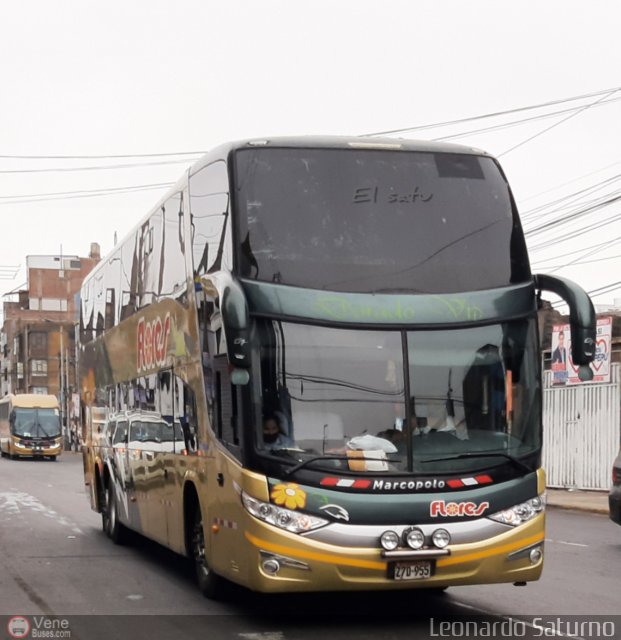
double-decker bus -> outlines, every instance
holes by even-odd
[[[59,406],[56,396],[47,394],[9,394],[0,399],[0,454],[15,459],[23,457],[47,457],[52,460],[56,460],[61,453],[62,447]]]
[[[570,281],[531,274],[522,228],[510,189],[497,160],[483,152],[461,146],[388,139],[307,137],[252,140],[221,146],[194,165],[85,281],[81,295],[81,394],[86,435],[85,474],[92,507],[101,513],[104,530],[118,543],[130,528],[194,560],[200,590],[214,598],[228,580],[262,592],[428,588],[496,582],[527,583],[540,577],[544,553],[545,476],[541,466],[542,429],[540,364],[537,315],[540,290],[557,292],[569,304],[574,365],[587,379],[594,350],[595,314],[587,294]],[[142,411],[156,426],[150,439],[132,438],[127,416],[139,424]]]

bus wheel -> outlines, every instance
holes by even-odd
[[[99,503],[100,505],[100,510],[102,521],[102,529],[105,534],[109,536],[108,508],[109,492],[108,487],[104,487],[104,489],[100,491]]]
[[[191,546],[192,557],[194,561],[197,581],[199,589],[205,597],[212,599],[217,599],[222,596],[223,579],[211,570],[207,563],[206,557],[204,528],[200,508],[197,508],[197,510],[192,531]]]
[[[125,543],[127,538],[127,530],[123,524],[119,521],[118,516],[117,500],[112,486],[109,484],[106,488],[106,521],[107,527],[105,530],[107,534],[115,544],[121,545]]]

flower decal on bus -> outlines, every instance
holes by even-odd
[[[279,484],[275,485],[271,493],[271,497],[275,504],[292,510],[305,508],[306,500],[306,494],[296,483],[289,483],[287,484]]]

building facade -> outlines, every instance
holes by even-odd
[[[84,278],[100,260],[99,244],[93,243],[88,257],[60,255],[26,257],[27,275],[26,288],[6,295],[3,305],[4,319],[0,336],[0,395],[11,393],[49,393],[57,396],[61,404],[62,420],[64,425],[70,425],[77,420],[77,362],[75,344],[75,328],[79,319],[79,291]]]

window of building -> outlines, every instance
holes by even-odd
[[[33,359],[31,362],[31,376],[47,376],[47,360]]]
[[[32,393],[35,394],[39,394],[43,395],[48,394],[48,389],[47,387],[39,386],[34,386],[36,387],[32,387]]]
[[[29,335],[30,346],[32,350],[43,351],[47,351],[47,333],[43,332],[31,332]]]

